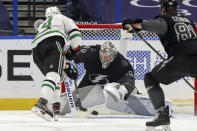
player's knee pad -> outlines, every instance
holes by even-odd
[[[50,80],[54,82],[56,84],[60,82],[60,75],[56,72],[48,72],[46,75],[46,79]]]
[[[147,73],[144,78],[144,82],[145,86],[147,89],[151,87],[156,87],[159,83],[152,77],[150,73]]]

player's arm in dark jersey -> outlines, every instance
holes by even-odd
[[[86,61],[87,59],[88,61],[88,59],[91,55],[91,54],[95,53],[99,48],[100,50],[100,46],[98,45],[94,46],[90,46],[82,45],[80,49],[81,50],[77,52],[73,59],[75,62],[76,63],[82,63]]]
[[[144,20],[142,23],[142,30],[144,30],[150,32],[156,33],[162,35],[160,34],[165,34],[167,32],[168,28],[168,26],[164,19],[160,18],[156,18],[158,19],[150,20]]]
[[[118,80],[116,82],[120,84],[120,85],[124,85],[128,91],[129,92],[125,95],[126,99],[125,97],[126,100],[134,89],[135,88],[137,88],[135,86],[134,73],[132,66],[130,64],[125,58],[125,61],[127,61],[128,65],[127,67],[123,67],[126,69],[124,74],[120,76]]]

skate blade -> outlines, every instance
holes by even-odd
[[[146,131],[171,131],[171,129],[169,125],[162,125],[160,126],[154,126],[156,127],[151,126],[147,126]]]
[[[46,113],[44,114],[40,111],[43,111],[39,108],[35,106],[30,110],[33,112],[33,113],[46,120],[47,121],[51,122],[52,121],[52,117]]]

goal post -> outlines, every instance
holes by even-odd
[[[162,61],[162,59],[143,42],[140,38],[133,34],[132,39],[130,33],[126,33],[122,31],[122,24],[77,24],[81,32],[83,41],[82,40],[82,44],[89,45],[102,44],[107,41],[111,41],[116,47],[120,52],[120,53],[124,55],[134,68],[136,87],[145,95],[147,95],[143,80],[146,73],[150,72],[153,67]],[[180,113],[184,106],[189,107],[184,110],[190,110],[188,114],[193,114],[197,115],[197,95],[183,80],[179,80],[167,86],[165,85],[160,85],[163,87],[166,98],[172,100],[176,109],[178,105],[179,111],[176,112]],[[159,40],[158,36],[154,33],[150,33],[143,31],[140,33],[144,39],[150,43],[164,58],[167,58],[167,55],[164,50]],[[185,77],[197,90],[197,80],[189,77]],[[79,77],[82,77],[85,72],[82,63],[79,67]],[[188,111],[185,112],[188,113]]]

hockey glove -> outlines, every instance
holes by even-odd
[[[124,31],[125,30],[131,31],[131,28],[130,30],[128,26],[130,25],[131,27],[134,22],[134,20],[132,19],[126,19],[122,21],[122,26]]]
[[[141,19],[126,19],[122,21],[123,30],[127,30],[131,33],[133,33],[133,28],[137,31],[141,31],[142,30],[134,27],[133,27],[133,23],[134,24],[142,23],[144,21]]]
[[[104,87],[104,89],[108,95],[112,97],[115,101],[123,101],[125,97],[125,96],[128,92],[128,91],[124,85],[121,85],[118,83],[113,82],[113,83],[106,84]]]
[[[65,55],[66,59],[68,60],[72,60],[75,54],[80,50],[80,46],[79,45],[76,49],[72,49],[72,47],[70,47],[67,51],[62,54]]]
[[[73,68],[71,68],[71,66],[70,62],[67,62],[65,67],[64,70],[65,74],[66,73],[68,77],[74,80],[76,80],[77,79],[78,73],[77,69],[73,66]]]

